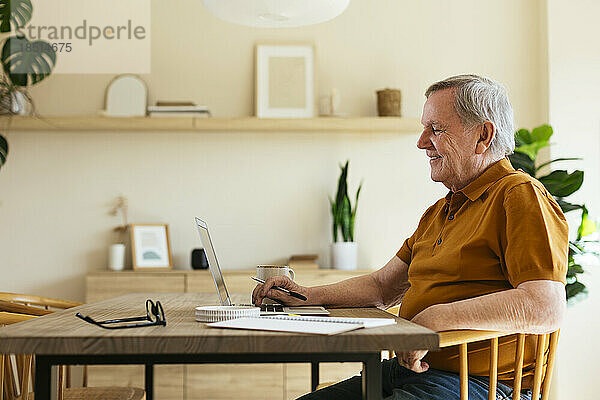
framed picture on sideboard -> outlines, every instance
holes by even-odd
[[[172,257],[167,224],[129,224],[131,249],[132,265],[134,270],[168,270],[172,269]]]

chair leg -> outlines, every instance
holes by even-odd
[[[21,382],[20,386],[21,388],[22,398],[27,398],[29,391],[29,386],[31,374],[32,363],[33,355],[23,355],[23,366],[21,378]]]
[[[490,361],[489,384],[489,389],[488,400],[496,400],[497,379],[498,357],[498,338],[492,338],[490,342]]]
[[[556,350],[559,336],[559,331],[557,330],[550,335],[549,344],[549,355],[547,363],[546,372],[544,379],[542,390],[542,400],[547,400],[549,395],[550,390],[550,384],[552,377],[553,370],[555,359]]]
[[[21,396],[19,377],[20,375],[19,367],[20,361],[20,355],[11,354],[7,356],[8,366],[8,375],[10,378],[10,386],[7,391],[8,400]]]
[[[459,355],[460,369],[459,373],[460,381],[460,400],[468,400],[468,362],[467,347],[467,343],[463,343],[459,345]]]
[[[87,387],[88,385],[88,367],[89,366],[85,365],[83,367],[83,380],[82,385],[83,387]]]
[[[60,365],[57,367],[58,371],[58,391],[57,400],[63,400],[64,391],[65,366]]]
[[[533,388],[532,399],[539,399],[540,392],[542,379],[542,374],[544,363],[544,353],[546,345],[546,338],[550,335],[537,335],[537,345],[536,352]]]
[[[5,356],[2,354],[0,354],[0,400],[4,400],[4,364]]]
[[[525,334],[518,334],[517,345],[517,349],[515,361],[515,375],[513,383],[513,400],[517,400],[520,398],[520,394],[522,381],[522,373],[524,357]]]

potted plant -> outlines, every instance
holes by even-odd
[[[357,268],[357,244],[354,240],[354,230],[358,199],[362,186],[362,181],[356,192],[354,208],[352,207],[348,196],[347,185],[347,181],[349,162],[347,160],[344,166],[340,165],[341,173],[338,182],[338,186],[335,201],[329,197],[333,221],[332,264],[333,268],[340,269],[352,270]],[[338,242],[338,233],[341,233],[343,241]]]
[[[0,115],[26,115],[34,112],[34,104],[28,91],[29,87],[38,83],[50,75],[56,62],[56,52],[52,45],[42,40],[29,41],[21,30],[31,19],[33,8],[30,0],[13,1],[9,0],[0,0],[0,32],[5,33],[15,32],[15,36],[10,36],[4,39],[0,55],[0,59],[4,73],[0,76]],[[5,163],[9,148],[6,139],[0,134],[0,168]]]
[[[581,218],[575,240],[569,241],[568,265],[566,292],[567,299],[571,304],[578,298],[584,297],[587,293],[586,286],[578,280],[578,275],[584,272],[583,268],[578,262],[581,256],[588,254],[599,255],[589,249],[590,243],[599,241],[589,239],[589,235],[597,231],[596,224],[589,218],[587,207],[583,204],[575,204],[567,202],[563,199],[578,191],[583,183],[584,175],[583,171],[577,170],[570,173],[565,170],[555,170],[541,177],[539,173],[542,168],[554,163],[573,160],[580,160],[580,158],[559,158],[536,165],[537,156],[539,150],[550,145],[549,140],[553,133],[553,128],[547,124],[534,128],[531,132],[526,129],[520,129],[515,134],[516,147],[515,153],[509,156],[511,162],[514,168],[520,169],[539,180],[550,193],[554,196],[564,213],[581,210]]]

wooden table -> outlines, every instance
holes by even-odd
[[[35,393],[38,400],[50,399],[51,387],[51,366],[60,365],[122,364],[145,364],[146,398],[152,400],[153,384],[153,365],[159,364],[311,362],[313,366],[313,386],[318,379],[318,362],[363,362],[363,399],[381,399],[381,372],[380,355],[382,350],[410,351],[420,349],[437,350],[439,342],[437,333],[399,318],[396,325],[376,328],[362,329],[331,336],[209,328],[194,320],[194,306],[213,304],[216,296],[196,293],[170,294],[136,293],[80,306],[9,326],[0,329],[0,353],[35,354]],[[87,323],[74,316],[77,311],[99,320],[144,315],[147,298],[160,301],[165,309],[167,325],[117,330],[106,330]],[[330,309],[331,316],[376,317],[390,318],[390,314],[375,308],[357,308],[353,309]],[[232,296],[234,302],[247,302],[246,296]]]

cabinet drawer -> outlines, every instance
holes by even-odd
[[[255,271],[251,270],[246,271],[226,271],[222,273],[229,293],[248,293],[249,298],[256,284],[250,277],[255,276]],[[204,293],[216,293],[216,288],[212,276],[209,271],[202,271],[203,273],[194,272],[187,275],[186,292]]]
[[[105,365],[99,366],[96,365],[92,366],[88,366],[88,386],[92,387],[97,386],[104,386],[135,387],[144,389],[144,366],[138,365]],[[184,400],[184,371],[186,367],[183,365],[154,365],[154,398],[158,400]]]
[[[185,275],[174,273],[150,273],[139,274],[132,272],[124,272],[122,273],[105,273],[91,274],[86,277],[86,301],[91,302],[105,299],[125,294],[143,292],[166,293],[183,293],[185,290]]]
[[[214,364],[212,365],[188,365],[186,384],[188,399],[200,399],[223,400],[238,399],[242,400],[275,399],[284,399],[284,375],[283,364]]]
[[[372,272],[363,270],[357,271],[324,270],[303,270],[299,269],[294,272],[296,272],[296,282],[301,285],[306,286],[315,286],[335,283],[352,277],[360,276]]]

